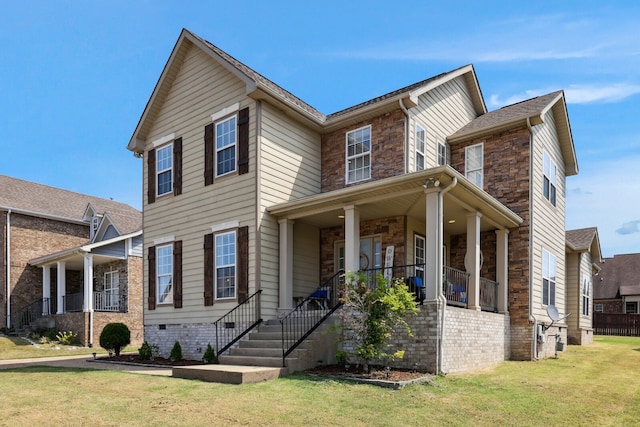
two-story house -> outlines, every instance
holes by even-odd
[[[131,329],[133,343],[142,341],[142,213],[126,204],[0,175],[0,302],[0,329],[17,334],[53,328],[57,330],[75,332],[83,346],[97,344],[103,327],[110,322],[123,322]]]
[[[494,364],[509,358],[529,361],[555,353],[554,335],[567,339],[567,321],[552,322],[546,308],[566,313],[565,208],[565,178],[579,172],[563,92],[559,91],[488,112],[472,65],[466,65],[327,116],[197,35],[183,29],[127,147],[144,160],[145,339],[167,353],[177,339],[188,357],[199,358],[208,343],[220,345],[221,329],[237,329],[274,319],[307,318],[314,312],[329,313],[338,307],[337,294],[342,271],[363,271],[373,282],[376,273],[405,279],[422,302],[419,314],[410,321],[415,336],[394,336],[394,345],[407,351],[399,365],[418,367],[434,372],[452,372]],[[224,315],[249,298],[256,315],[249,321],[228,321]]]

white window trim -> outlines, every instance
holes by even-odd
[[[591,312],[590,308],[591,304],[591,294],[590,290],[591,284],[589,278],[585,277],[583,280],[581,296],[582,296],[582,310],[581,314],[584,316],[590,316]]]
[[[557,258],[550,252],[543,248],[542,255],[542,302],[544,306],[550,305],[555,305],[556,296],[557,280],[557,267]],[[547,291],[547,301],[545,304],[544,283],[545,278],[549,281],[549,285]],[[545,263],[548,265],[549,271],[553,276],[556,280],[551,280],[551,276],[545,276]],[[553,282],[553,304],[552,303],[551,292],[552,284]],[[553,265],[553,271],[550,270]],[[553,264],[550,262],[553,261]]]
[[[233,230],[214,234],[214,273],[214,299],[219,301],[232,300],[237,299],[238,289],[238,275],[237,262],[238,264],[237,230]],[[224,235],[228,235],[233,234],[234,248],[235,252],[234,257],[234,264],[228,264],[218,265],[217,260],[218,251],[217,238]],[[218,297],[218,268],[234,266],[234,292],[233,296],[227,297]]]
[[[211,115],[211,121],[215,123],[215,122],[224,117],[235,113],[239,111],[240,107],[240,103],[236,103],[232,105],[222,109],[216,112]]]
[[[159,305],[173,305],[173,274],[175,266],[173,264],[173,244],[171,243],[169,244],[161,245],[156,247],[156,290],[157,300]],[[170,248],[171,270],[169,273],[159,274],[159,270],[160,264],[159,260],[160,258],[158,254],[160,250],[167,247]],[[170,291],[167,295],[167,299],[164,301],[160,301],[162,294],[160,287],[160,279],[161,275],[163,277],[167,276],[170,278],[170,282],[171,287]]]
[[[368,125],[355,129],[354,129],[345,133],[345,182],[348,184],[365,181],[371,179],[371,164],[372,126]],[[348,155],[349,139],[349,135],[365,129],[369,129],[369,149],[367,152],[351,156]],[[350,160],[367,157],[369,157],[369,163],[368,167],[369,173],[367,178],[352,180],[354,181],[349,180],[349,171],[350,173],[349,164]]]
[[[155,153],[156,157],[155,186],[156,196],[159,197],[165,196],[173,193],[174,177],[174,164],[175,160],[173,157],[173,143],[169,143],[157,149]],[[165,193],[159,194],[159,178],[160,174],[165,172],[170,171],[171,181],[171,186],[170,190]],[[168,149],[171,155],[171,167],[166,169],[160,170],[159,165],[158,157],[160,153],[163,149]]]
[[[420,124],[416,123],[415,128],[415,171],[422,170],[426,170],[426,158],[427,134],[426,129]],[[419,133],[423,133],[422,144],[422,150],[419,149],[419,136],[418,138]],[[418,169],[418,160],[421,155],[422,159],[422,169]]]
[[[596,304],[594,304],[594,312],[603,312],[604,308],[604,305],[600,303]]]
[[[482,142],[477,144],[476,144],[465,147],[465,177],[470,180],[480,188],[483,189],[484,183],[484,143]],[[469,152],[473,149],[478,149],[479,148],[481,153],[480,158],[480,165],[478,168],[472,169],[469,168]],[[479,171],[480,181],[479,186],[475,179],[471,180],[469,177],[470,173],[475,173]]]
[[[110,297],[107,301],[107,295],[113,294],[118,295],[119,293],[119,271],[117,270],[104,271],[104,290],[103,290],[105,297],[104,304],[106,308],[117,307],[119,302],[117,297],[115,303],[112,304]],[[107,282],[111,285],[114,277],[115,275],[116,283],[115,287],[107,287]],[[106,277],[111,276],[111,279],[108,281]]]
[[[172,141],[176,139],[175,136],[175,132],[170,134],[162,137],[153,141],[152,144],[153,148],[156,148],[167,143]]]
[[[237,127],[238,119],[237,114],[234,114],[214,122],[214,151],[215,149],[214,176],[217,178],[223,177],[237,172],[238,168],[238,132]],[[227,145],[222,149],[218,149],[217,144],[218,130],[218,125],[232,119],[235,121],[234,130],[235,134],[235,138],[232,144]],[[234,155],[234,165],[232,170],[225,172],[221,174],[218,173],[218,153],[223,150],[229,149],[233,145]]]
[[[426,238],[423,236],[416,233],[414,236],[414,262],[416,270],[424,272],[426,265],[426,251]],[[422,247],[424,252],[423,256],[421,260],[423,262],[419,262],[417,255],[418,241],[422,241]],[[422,264],[419,267],[418,264]]]
[[[153,245],[156,246],[161,245],[175,241],[175,236],[171,235],[172,236],[163,236],[153,240]]]
[[[440,139],[438,139],[437,142],[437,165],[439,166],[448,164],[448,149],[446,143]],[[444,151],[444,155],[440,156],[440,151],[441,147]],[[440,161],[441,157],[443,158],[443,162],[441,163]]]
[[[557,184],[558,168],[556,163],[545,149],[543,152],[543,197],[550,203],[554,206],[557,206],[558,189]],[[545,190],[545,178],[549,179],[549,195],[548,197],[544,194]],[[551,187],[553,187],[555,196],[555,201],[551,201]],[[546,167],[547,161],[550,169],[547,174]],[[555,171],[555,174],[552,173]]]
[[[221,223],[211,226],[211,230],[214,234],[220,231],[233,229],[235,228],[239,228],[241,222],[237,221],[233,221],[231,222]]]

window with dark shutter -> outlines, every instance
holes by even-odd
[[[204,306],[212,306],[214,303],[214,243],[213,233],[204,236]]]
[[[173,300],[174,308],[182,308],[182,241],[175,241],[173,244]]]
[[[153,246],[148,248],[148,310],[155,310],[156,306],[156,250],[155,246]]]
[[[182,192],[182,138],[176,138],[173,143],[173,154],[174,168],[173,173],[174,175],[173,192],[174,195],[180,195]]]
[[[147,176],[148,180],[147,184],[147,188],[148,204],[155,203],[156,187],[156,152],[154,148],[147,153],[148,157],[147,158]]]
[[[246,174],[249,170],[249,108],[247,107],[239,111],[238,118],[238,170],[239,174]]]
[[[238,228],[237,235],[237,267],[238,301],[241,302],[245,300],[248,296],[249,280],[249,267],[248,269],[249,261],[249,255],[248,251],[249,243],[249,239],[248,226]]]
[[[205,146],[205,171],[204,169],[205,186],[213,184],[214,180],[214,166],[215,158],[214,135],[214,123],[205,126],[204,142]]]

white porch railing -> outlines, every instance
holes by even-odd
[[[95,292],[94,295],[94,310],[97,311],[118,312],[122,311],[121,308],[123,308],[123,302],[119,294],[114,293],[100,292]]]

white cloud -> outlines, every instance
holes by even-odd
[[[616,83],[605,85],[580,85],[578,84],[570,85],[564,90],[567,104],[607,103],[619,102],[629,97],[640,94],[640,85],[636,84]],[[515,103],[558,90],[558,88],[553,88],[549,87],[544,89],[534,89],[528,90],[522,93],[515,94],[503,99],[498,94],[492,94],[489,98],[489,106],[497,108]]]

